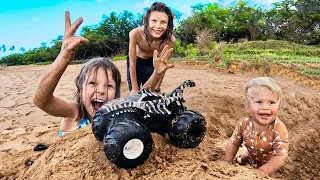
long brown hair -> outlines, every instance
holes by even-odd
[[[107,58],[97,57],[99,58],[94,58],[90,59],[85,63],[80,71],[79,75],[77,76],[75,80],[75,84],[77,89],[75,96],[75,100],[79,107],[79,119],[83,118],[85,116],[90,117],[84,106],[84,103],[81,94],[84,90],[83,88],[83,84],[86,83],[85,80],[88,75],[89,77],[92,72],[96,74],[97,69],[101,67],[104,68],[107,76],[108,77],[107,71],[110,70],[112,74],[112,79],[115,81],[116,85],[116,89],[115,98],[119,98],[120,97],[121,77],[120,71],[118,69],[115,65],[116,64],[112,63],[111,59]],[[89,118],[89,119],[91,123],[91,119]]]
[[[149,21],[151,12],[158,11],[156,12],[161,12],[165,13],[168,17],[168,26],[166,31],[162,36],[161,38],[162,40],[159,46],[166,40],[171,40],[171,37],[173,33],[173,23],[174,15],[173,13],[164,3],[160,2],[154,2],[151,7],[148,9],[143,18],[144,30],[145,35],[149,45],[151,44],[149,44],[151,37],[151,35],[149,31]]]

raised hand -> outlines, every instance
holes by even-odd
[[[62,53],[71,60],[74,58],[75,52],[76,47],[81,43],[86,44],[88,44],[89,40],[81,36],[74,36],[74,35],[76,31],[79,27],[83,21],[83,20],[81,17],[79,18],[71,25],[70,19],[70,15],[69,11],[66,11],[65,14],[65,32],[61,49],[61,53]]]
[[[168,69],[174,67],[174,65],[169,63],[169,60],[172,54],[173,50],[173,48],[168,49],[168,45],[166,45],[162,51],[162,52],[159,58],[157,50],[154,51],[153,57],[153,61],[154,69],[158,74],[162,74],[163,73]]]

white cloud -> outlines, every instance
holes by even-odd
[[[40,19],[36,17],[35,18],[34,16],[33,21],[38,21]]]
[[[136,12],[143,13],[144,8],[149,7],[151,6],[151,2],[149,0],[145,0],[142,2],[138,2],[135,4],[135,8]]]

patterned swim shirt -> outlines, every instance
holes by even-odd
[[[249,158],[250,163],[255,164],[262,165],[266,163],[274,156],[287,156],[288,152],[289,145],[288,136],[288,132],[283,122],[276,118],[265,130],[260,132],[254,131],[253,125],[253,120],[250,118],[242,118],[238,121],[232,136],[230,139],[232,143],[238,146],[242,144],[247,148],[247,154]]]

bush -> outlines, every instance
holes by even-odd
[[[213,39],[213,35],[212,30],[206,28],[197,33],[196,40],[196,46],[200,54],[200,55],[204,55],[209,53],[209,51],[210,45]]]
[[[8,66],[17,65],[24,65],[28,63],[24,62],[24,59],[22,54],[14,53],[15,54],[11,54],[2,58],[1,59],[1,64],[7,64]]]
[[[175,45],[174,48],[173,57],[184,57],[186,56],[186,52],[185,48],[181,45],[181,41],[179,40],[177,40]]]
[[[116,56],[112,58],[114,60],[112,61],[126,60],[127,58],[126,54],[125,56]]]
[[[314,50],[319,49],[319,48],[315,46],[299,45],[301,44],[292,43],[287,41],[273,40],[270,40],[266,41],[252,41],[240,43],[229,44],[225,47],[229,49],[243,50],[247,49],[266,50],[278,50],[282,49],[293,50]]]
[[[187,56],[189,56],[194,57],[199,55],[199,51],[195,48],[193,44],[189,44],[189,46],[188,44],[186,50],[187,48],[186,52],[187,50]]]
[[[310,57],[314,56],[319,57],[320,55],[320,49],[311,50],[311,49],[292,50],[290,49],[281,49],[277,50],[269,49],[264,50],[258,49],[246,49],[242,50],[234,49],[229,49],[229,48],[222,51],[226,54],[242,54],[257,55],[270,54],[274,54],[282,56],[305,56]]]

